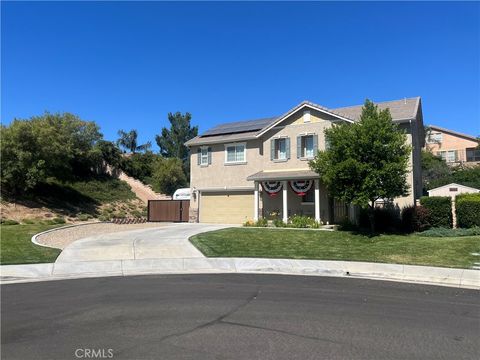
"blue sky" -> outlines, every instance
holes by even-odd
[[[98,122],[106,138],[114,141],[118,129],[138,129],[141,141],[151,140],[167,122],[167,112],[190,112],[202,131],[218,123],[279,115],[305,99],[333,108],[363,103],[365,98],[382,101],[422,95],[425,122],[476,135],[480,134],[480,3],[418,2],[397,3],[257,2],[211,3],[119,2],[2,2],[1,118],[4,125],[14,118],[25,118],[48,111],[72,112],[84,119]]]

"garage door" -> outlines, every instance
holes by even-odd
[[[248,220],[253,218],[254,202],[253,192],[232,192],[228,193],[222,192],[217,193],[201,193],[199,214],[200,218],[200,222],[207,223],[241,224]]]

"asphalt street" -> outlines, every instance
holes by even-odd
[[[226,274],[222,275],[182,275],[97,278],[5,285],[1,285],[1,359],[8,359],[171,359],[441,359],[478,359],[480,355],[480,292],[473,290],[368,280],[319,277]]]

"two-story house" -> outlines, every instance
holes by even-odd
[[[478,139],[473,136],[461,133],[434,125],[429,125],[426,134],[425,149],[440,157],[449,165],[464,164],[468,165],[470,164],[474,165],[480,163],[480,152]]]
[[[315,156],[318,151],[326,148],[324,130],[340,123],[353,123],[359,120],[363,105],[331,109],[305,101],[280,116],[261,119],[221,124],[192,139],[186,143],[191,152],[191,184],[190,221],[209,223],[241,223],[251,219],[255,220],[261,217],[279,217],[285,221],[294,214],[307,215],[325,223],[337,222],[346,217],[353,217],[354,207],[334,200],[320,180],[318,174],[310,170],[308,162]],[[406,131],[412,149],[408,180],[411,190],[408,196],[393,200],[400,207],[414,204],[416,199],[420,197],[422,192],[421,171],[421,150],[425,140],[420,97],[377,103],[380,109],[389,108],[394,122]]]

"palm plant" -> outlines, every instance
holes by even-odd
[[[144,144],[138,145],[137,141],[138,135],[137,130],[133,129],[128,132],[121,130],[118,131],[119,138],[117,141],[117,145],[125,150],[130,151],[128,152],[134,153],[138,151],[145,151],[151,148],[151,143],[150,141]]]

